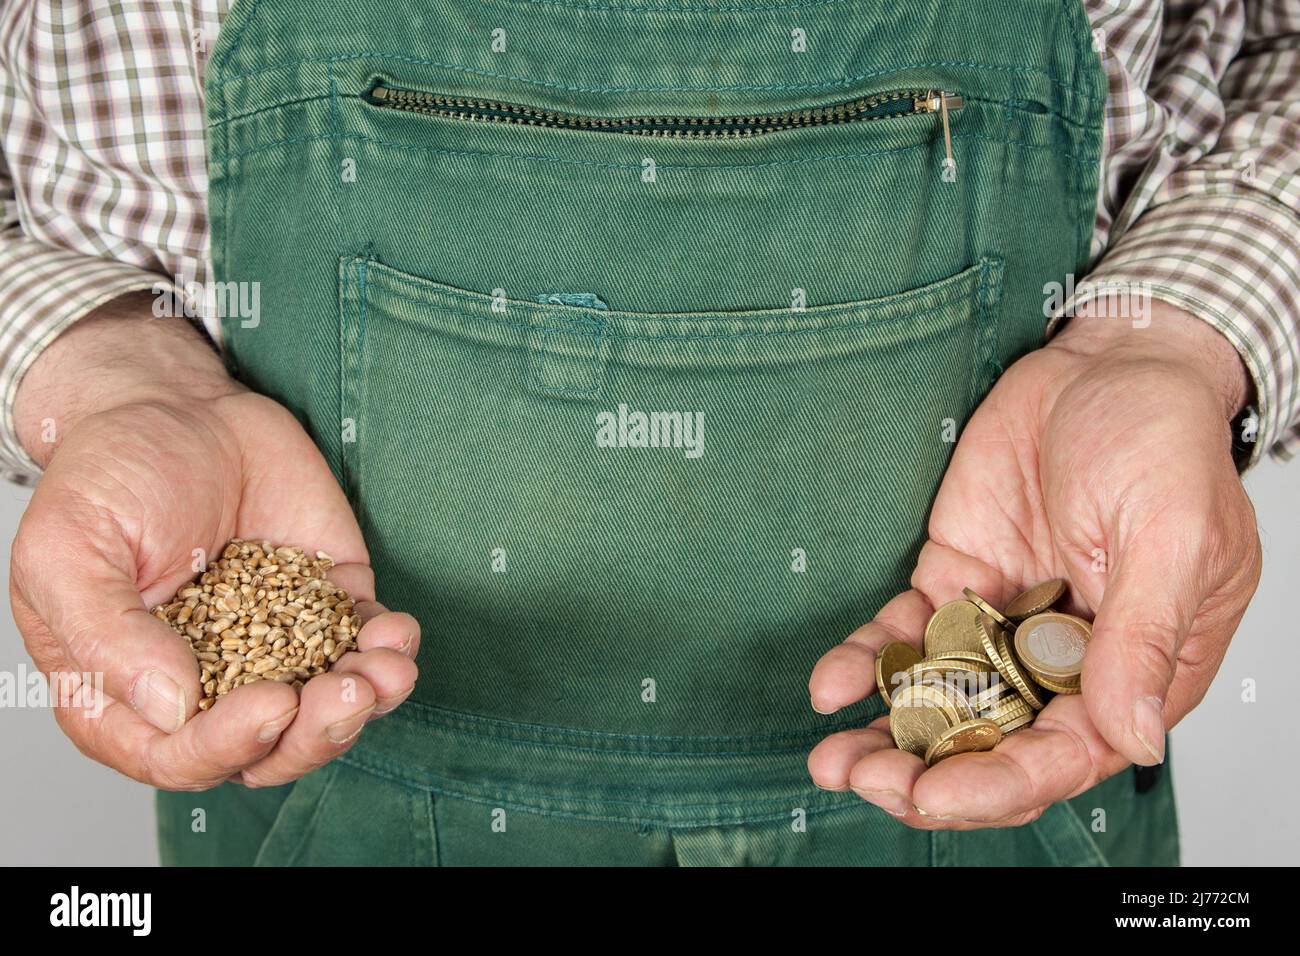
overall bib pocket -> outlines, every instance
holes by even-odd
[[[730,740],[814,739],[829,723],[808,710],[803,684],[822,649],[868,617],[908,577],[955,434],[992,375],[1001,262],[991,257],[929,286],[873,300],[802,309],[650,314],[549,303],[588,300],[539,295],[546,303],[462,290],[361,257],[340,261],[341,418],[355,425],[354,441],[343,443],[343,472],[381,577],[381,599],[416,614],[426,633],[418,698],[454,711],[612,733],[722,736]],[[839,715],[850,725],[866,712]]]

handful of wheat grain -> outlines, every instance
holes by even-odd
[[[151,612],[187,639],[201,665],[203,694],[198,706],[204,711],[237,686],[259,680],[274,680],[301,688],[306,680],[325,672],[347,652],[355,649],[360,624],[348,593],[324,579],[334,561],[323,551],[311,557],[298,547],[274,547],[269,543],[233,539],[196,582],[183,586],[171,602],[155,607]]]

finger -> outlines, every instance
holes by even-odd
[[[417,665],[404,654],[390,648],[381,647],[363,652],[345,654],[332,668],[332,673],[352,673],[363,677],[375,691],[376,703],[372,718],[389,713],[405,700],[413,690],[418,673]]]
[[[134,577],[135,559],[128,543],[98,516],[84,515],[85,507],[60,489],[41,499],[39,489],[21,524],[13,548],[12,568],[16,618],[28,642],[56,641],[77,671],[102,674],[106,694],[127,704],[159,730],[175,733],[197,709],[200,668],[186,640],[146,610]]]
[[[1093,636],[1083,663],[1082,687],[1089,714],[1104,738],[1131,762],[1147,766],[1163,762],[1165,750],[1166,707],[1181,648],[1190,631],[1204,597],[1202,563],[1189,533],[1175,525],[1171,532],[1149,523],[1114,561],[1093,626]]]
[[[809,768],[816,783],[825,790],[850,789],[864,800],[878,807],[908,826],[920,829],[974,829],[978,824],[932,820],[914,805],[912,793],[916,783],[926,771],[922,759],[895,748],[889,729],[889,716],[882,716],[865,728],[833,735],[822,741],[809,756]]]
[[[934,824],[919,813],[913,801],[912,792],[917,780],[925,771],[924,761],[916,756],[889,746],[872,752],[859,760],[850,771],[849,788],[862,799],[878,807],[909,826],[925,829],[934,828]]]
[[[369,565],[360,563],[337,564],[327,572],[326,579],[347,592],[349,596],[359,605],[365,602],[373,602],[375,597],[374,576],[373,570]]]
[[[381,648],[390,648],[413,659],[417,655],[420,641],[420,629],[418,621],[411,615],[403,612],[388,611],[377,602],[369,601],[356,604],[356,610],[364,623],[358,635],[358,647],[363,652]]]
[[[850,776],[850,789],[864,800],[880,808],[905,825],[921,830],[968,830],[985,828],[988,824],[954,818],[939,819],[929,815],[916,805],[914,793],[919,781],[928,773],[921,758],[894,748],[884,748],[867,755],[855,765]]]
[[[374,599],[374,572],[368,565],[350,564],[333,567],[327,576],[331,582],[343,588],[356,601],[355,610],[363,624],[358,640],[358,646],[363,651],[383,647],[391,648],[414,658],[418,652],[420,631],[418,621],[412,616],[403,612],[392,612]]]
[[[1095,728],[1080,696],[1056,697],[1031,725],[1008,736],[993,751],[955,756],[937,764],[918,777],[910,795],[924,817],[939,825],[1014,826],[1031,821],[1052,803],[1077,795],[1127,766],[1129,761],[1111,748]]]
[[[817,663],[810,678],[809,687],[812,706],[818,713],[829,714],[866,697],[876,690],[875,655],[889,641],[905,641],[920,649],[925,626],[934,609],[919,591],[912,589],[897,596],[884,605],[873,620],[852,633],[839,645],[827,652]]]
[[[970,588],[999,608],[1015,594],[1014,586],[999,569],[987,561],[1004,562],[1009,567],[1019,562],[1011,555],[1017,550],[1024,550],[1018,539],[1019,549],[1005,542],[987,554],[987,560],[974,557],[959,548],[930,538],[922,547],[912,579],[913,586],[927,596],[935,609],[946,602],[964,599],[963,588]]]
[[[894,746],[888,727],[889,717],[885,716],[873,721],[869,726],[833,734],[818,743],[810,753],[807,762],[810,775],[820,789],[835,791],[848,791],[851,771],[856,764],[870,753]]]
[[[376,694],[367,680],[356,673],[331,672],[311,679],[302,687],[299,713],[281,736],[275,748],[265,758],[242,771],[241,781],[249,786],[272,786],[295,780],[349,749],[376,707]]]
[[[102,708],[56,708],[60,725],[83,753],[141,782],[167,790],[200,790],[215,786],[270,752],[281,732],[292,722],[299,708],[298,695],[287,685],[264,681],[242,686],[220,700],[212,709],[194,716],[177,734],[163,734],[128,707],[114,700],[104,701]]]

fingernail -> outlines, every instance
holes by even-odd
[[[372,705],[363,711],[328,726],[326,732],[329,739],[336,744],[342,744],[349,741],[360,733],[369,717],[376,707]]]
[[[390,697],[380,698],[376,701],[375,716],[381,716],[394,710],[407,699],[413,688],[409,688],[405,693]]]
[[[833,793],[848,792],[850,788],[846,785],[838,787],[832,787],[823,785],[814,780],[814,785],[820,790]]]
[[[819,705],[815,699],[811,701],[812,709],[817,713],[823,715],[833,715],[840,708],[831,707],[827,709],[824,709],[823,705]]]
[[[179,730],[185,721],[186,709],[185,697],[179,686],[164,673],[157,670],[149,670],[138,676],[130,689],[129,697],[132,708],[156,727],[168,733],[173,733]]]
[[[941,814],[929,812],[917,806],[915,809],[918,814],[923,817],[931,820],[944,822],[984,823],[984,821],[974,818],[956,815]]]
[[[257,734],[257,741],[264,743],[269,742],[277,738],[282,731],[288,727],[295,717],[298,711],[298,707],[294,707],[283,715],[262,725]]]
[[[884,810],[895,817],[904,817],[912,805],[898,792],[890,790],[863,790],[854,788],[854,792],[863,799]]]
[[[1134,734],[1152,756],[1152,763],[1158,764],[1163,762],[1165,746],[1164,736],[1165,732],[1162,715],[1163,703],[1161,699],[1153,696],[1138,698],[1134,706],[1132,728]]]

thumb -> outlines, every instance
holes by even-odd
[[[52,657],[54,667],[73,666],[77,671],[101,675],[106,695],[125,703],[153,725],[168,733],[176,732],[197,709],[199,666],[185,639],[149,612],[134,578],[135,562],[127,541],[89,540],[59,508],[43,508],[35,499],[19,528],[12,550],[12,591],[16,618],[35,659],[45,668]],[[63,653],[50,655],[54,647]]]
[[[1148,524],[1141,535],[1115,558],[1093,626],[1093,638],[1085,658],[1082,679],[1083,696],[1091,721],[1112,748],[1134,763],[1146,766],[1163,762],[1165,754],[1166,705],[1177,666],[1179,649],[1187,637],[1203,597],[1199,563],[1193,559],[1192,550],[1179,542],[1177,533],[1167,538]]]

